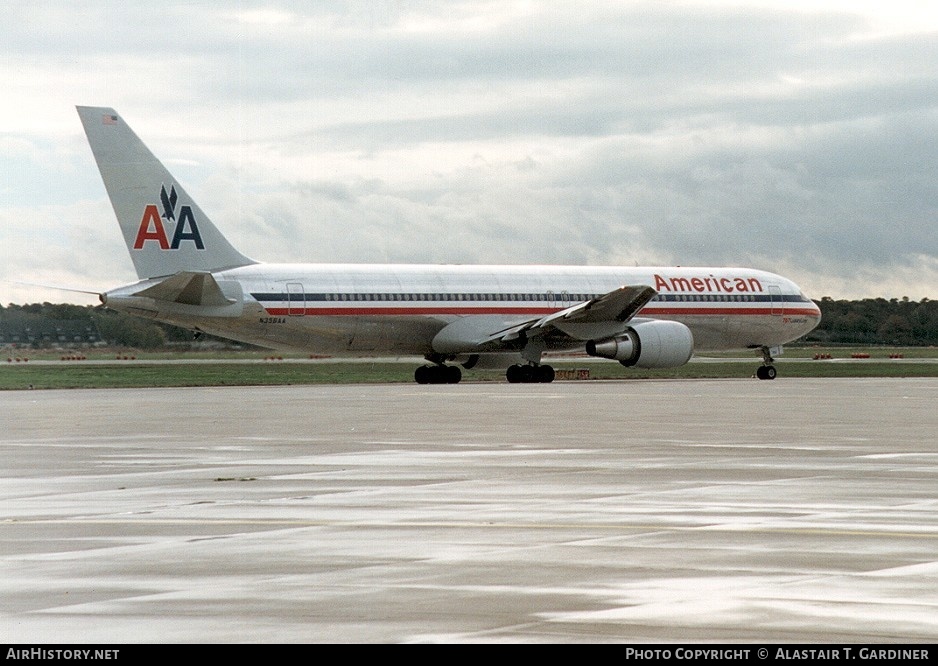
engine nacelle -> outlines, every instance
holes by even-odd
[[[693,352],[693,335],[689,328],[680,322],[663,320],[637,322],[622,335],[597,341],[591,340],[586,345],[586,352],[592,356],[617,360],[625,367],[660,368],[678,367],[687,363]]]

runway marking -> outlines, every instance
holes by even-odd
[[[0,521],[4,525],[113,525],[240,526],[309,527],[372,528],[408,528],[468,529],[473,528],[527,530],[539,530],[552,529],[622,531],[719,532],[742,534],[752,533],[839,536],[870,536],[874,537],[938,539],[938,532],[924,532],[882,530],[763,527],[743,528],[706,525],[700,526],[683,526],[648,524],[637,525],[597,523],[576,524],[562,523],[449,522],[376,522],[285,519],[109,519],[8,519]]]

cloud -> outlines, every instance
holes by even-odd
[[[746,264],[789,274],[812,295],[935,297],[938,195],[932,147],[936,140],[938,19],[914,16],[901,1],[888,15],[866,4],[753,3],[591,3],[586,5],[528,2],[246,4],[234,9],[203,1],[154,8],[143,3],[57,3],[19,9],[0,25],[0,75],[10,96],[0,113],[0,280],[26,273],[106,286],[128,279],[117,230],[73,108],[74,103],[113,104],[245,254],[264,260],[320,261]],[[67,224],[75,245],[64,249],[55,239],[55,219]],[[67,256],[80,248],[81,257],[111,252],[104,263]],[[19,295],[0,285],[0,302]]]

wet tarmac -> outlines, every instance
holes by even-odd
[[[787,379],[775,380],[573,381],[542,385],[482,384],[42,391],[0,392],[0,642],[748,642],[934,642],[938,633],[938,379]]]

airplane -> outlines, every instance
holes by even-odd
[[[427,360],[413,374],[419,384],[459,383],[464,368],[499,368],[510,383],[549,383],[556,371],[541,359],[548,352],[580,353],[640,368],[669,368],[684,365],[696,351],[754,349],[763,355],[757,378],[771,380],[777,375],[773,357],[786,344],[810,332],[820,322],[820,309],[789,279],[766,271],[732,267],[606,267],[531,265],[283,264],[257,262],[238,252],[113,108],[78,106],[78,113],[140,281],[99,294],[106,307],[192,330],[276,350],[310,352],[335,356],[422,356]]]

